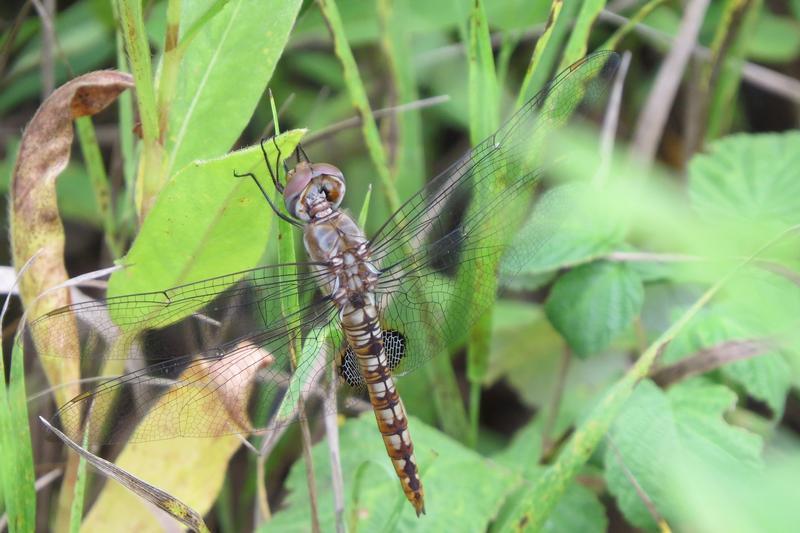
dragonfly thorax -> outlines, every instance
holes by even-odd
[[[284,199],[286,208],[290,215],[305,222],[326,217],[338,208],[344,196],[345,190],[345,182],[342,172],[333,165],[322,163],[311,164],[307,161],[301,161],[291,170],[287,174],[287,183],[284,190]]]

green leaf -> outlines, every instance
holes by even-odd
[[[577,354],[584,357],[605,349],[613,339],[628,327],[641,310],[644,294],[642,282],[636,273],[625,264],[601,262],[579,267],[560,277],[553,287],[545,307],[548,318]]]
[[[689,194],[693,205],[696,210],[709,218],[755,225],[762,225],[770,222],[791,225],[800,223],[800,132],[791,132],[782,134],[734,135],[710,144],[708,153],[696,156],[691,161],[689,167]]]
[[[267,244],[273,213],[255,185],[249,178],[233,177],[234,170],[240,173],[251,171],[263,177],[265,165],[260,147],[253,146],[213,160],[195,162],[182,169],[163,189],[131,249],[122,261],[128,267],[113,274],[109,282],[109,296],[162,290],[189,282],[240,271],[256,266],[264,253]],[[291,153],[305,130],[294,130],[279,136],[277,143],[283,153]],[[270,158],[275,158],[275,146],[270,142],[265,145]],[[195,308],[186,309],[187,315],[207,302],[198,298]]]
[[[752,33],[747,41],[747,54],[750,59],[757,61],[780,63],[790,62],[800,55],[800,22],[789,17],[775,15],[763,8],[757,19]]]
[[[621,222],[608,216],[608,210],[603,211],[595,205],[597,197],[591,185],[575,183],[556,187],[548,191],[538,200],[530,216],[514,238],[511,248],[525,251],[522,261],[513,256],[506,256],[501,263],[501,274],[504,284],[513,283],[515,278],[529,278],[543,273],[581,264],[599,258],[620,247],[624,238],[625,227]]]
[[[498,88],[489,29],[483,4],[480,0],[475,0],[471,9],[468,47],[469,55],[469,77],[470,139],[473,146],[498,129]]]
[[[31,531],[35,530],[36,494],[34,486],[33,455],[29,428],[23,362],[23,351],[20,342],[14,342],[12,352],[8,386],[4,378],[0,384],[0,480],[2,484],[0,495],[4,497],[4,507],[8,517],[9,530],[14,531]],[[0,353],[0,376],[5,376],[4,354]]]
[[[694,322],[667,347],[662,358],[662,364],[667,365],[694,354],[703,349],[710,348],[727,341],[746,340],[763,337],[761,333],[746,323],[745,318],[732,305],[715,305]],[[766,403],[773,410],[773,419],[779,419],[782,415],[791,380],[790,368],[784,356],[777,350],[766,350],[762,354],[721,366],[721,374],[741,385],[749,395]]]
[[[513,472],[488,460],[413,417],[409,418],[410,431],[415,445],[415,453],[420,470],[426,498],[426,515],[419,520],[405,498],[384,446],[371,412],[356,419],[350,419],[341,427],[340,440],[345,493],[345,520],[350,531],[417,531],[421,526],[431,531],[485,531],[513,483],[518,479]],[[265,524],[261,531],[307,531],[309,527],[308,510],[309,506],[305,467],[300,461],[291,468],[286,484],[288,494],[284,509],[276,513],[271,521]],[[330,478],[330,460],[327,442],[323,441],[313,447],[312,454],[316,478],[320,519],[324,531],[334,531],[333,500]]]
[[[216,157],[226,152],[240,136],[258,104],[287,41],[300,6],[301,0],[288,0],[267,4],[259,0],[232,0],[224,6],[220,12],[212,18],[188,46],[181,62],[175,100],[170,103],[170,117],[166,147],[169,157],[166,175],[171,176],[194,159]],[[186,3],[180,26],[185,30],[213,4],[213,0]]]
[[[728,424],[722,416],[736,403],[736,395],[725,387],[695,380],[672,387],[666,394],[648,380],[644,380],[638,387],[614,422],[610,435],[613,445],[607,447],[605,457],[605,475],[608,487],[628,521],[640,528],[652,528],[655,524],[641,497],[627,476],[632,476],[658,511],[669,523],[674,516],[681,490],[665,483],[674,469],[679,468],[689,460],[697,460],[720,472],[732,467],[757,468],[760,464],[761,439],[754,434]]]

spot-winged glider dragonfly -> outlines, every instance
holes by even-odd
[[[52,342],[81,330],[81,363],[96,368],[111,359],[145,358],[141,368],[104,381],[61,406],[55,418],[70,436],[101,443],[272,431],[312,411],[320,380],[336,378],[346,389],[367,394],[402,489],[418,515],[424,512],[424,495],[405,410],[394,380],[464,340],[472,325],[491,308],[496,285],[496,269],[500,260],[519,267],[535,252],[509,239],[514,229],[508,227],[514,204],[529,208],[544,167],[536,165],[550,131],[562,124],[580,103],[600,101],[619,62],[617,53],[602,51],[591,54],[562,71],[493,133],[414,194],[369,238],[340,206],[345,192],[345,177],[334,165],[312,162],[298,149],[296,165],[286,173],[285,185],[277,177],[280,162],[264,157],[274,185],[283,195],[286,213],[269,201],[277,216],[302,229],[309,262],[261,267],[163,290],[71,304],[32,321],[33,338]],[[300,358],[297,352],[322,352],[327,341],[332,356]],[[289,313],[282,312],[281,302],[293,297],[301,305]],[[219,393],[244,403],[208,402],[209,396]],[[283,405],[297,405],[301,399],[309,403],[304,410],[283,411]],[[467,285],[459,281],[459,271],[470,268]],[[252,174],[267,201],[271,198]]]

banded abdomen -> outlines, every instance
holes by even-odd
[[[423,490],[413,451],[413,444],[408,428],[408,422],[405,410],[397,391],[392,377],[384,348],[381,328],[378,319],[378,310],[372,301],[371,294],[364,297],[352,299],[343,306],[341,316],[344,329],[351,351],[355,356],[361,375],[368,390],[369,396],[384,443],[407,498],[414,507],[418,516],[425,512]]]

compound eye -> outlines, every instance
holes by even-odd
[[[339,207],[343,199],[345,191],[345,184],[343,178],[332,175],[325,175],[320,178],[321,183],[321,187],[330,203],[337,208]]]

